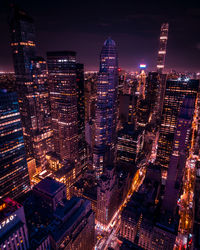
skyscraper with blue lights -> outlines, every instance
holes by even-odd
[[[93,154],[93,166],[96,172],[96,176],[99,177],[103,172],[104,167],[110,163],[113,163],[115,160],[116,143],[117,107],[117,100],[118,78],[118,57],[115,42],[109,37],[104,43],[100,56],[100,67],[97,84],[97,99],[96,103],[95,126],[95,140]]]
[[[17,98],[17,94],[14,92],[10,93],[1,90],[0,93],[0,167],[0,197],[4,197],[8,196],[12,198],[17,198],[29,189],[29,178],[24,144],[23,135],[18,102]]]

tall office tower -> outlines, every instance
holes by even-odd
[[[32,124],[33,143],[33,147],[34,157],[36,161],[36,165],[43,169],[47,166],[46,153],[52,150],[52,135],[51,122],[50,107],[49,88],[47,80],[47,70],[46,61],[41,57],[36,57],[33,59],[31,59],[31,68],[32,78],[34,89],[34,101],[33,106],[35,115]]]
[[[150,121],[158,119],[160,119],[162,112],[164,97],[165,90],[166,84],[166,75],[164,74],[160,74],[156,72],[149,72],[147,79],[146,98],[150,111]]]
[[[78,123],[77,100],[76,70],[76,53],[71,51],[59,51],[55,52],[47,52],[47,60],[49,77],[50,91],[51,113],[52,119],[52,123],[54,146],[54,150],[59,156],[62,162],[68,160],[77,163],[78,155]],[[80,171],[77,169],[78,173]]]
[[[115,42],[109,37],[104,43],[100,56],[100,67],[97,84],[97,100],[96,104],[95,125],[95,145],[93,151],[93,167],[96,172],[96,176],[99,177],[103,172],[103,168],[111,162],[112,164],[115,160],[116,150],[116,141],[117,111],[117,100],[118,78],[118,57]]]
[[[163,69],[164,69],[165,63],[166,52],[168,36],[169,25],[168,23],[164,23],[161,25],[161,29],[159,41],[159,46],[157,62],[157,69],[158,73],[162,73]]]
[[[28,191],[29,187],[29,178],[27,164],[26,159],[25,148],[23,138],[22,126],[20,118],[19,107],[17,96],[16,92],[8,93],[5,91],[1,91],[0,94],[0,150],[0,198],[8,196],[12,198],[16,198]]]
[[[79,159],[81,166],[83,169],[86,163],[86,151],[85,132],[85,96],[84,77],[84,65],[79,63],[77,63],[76,66],[76,73],[77,93],[78,95],[77,100],[78,120],[78,131],[79,141],[78,145],[79,153]]]
[[[15,201],[9,198],[5,198],[5,199],[0,200],[0,249],[29,249],[29,246],[28,235],[24,210],[23,206],[18,203]]]
[[[13,5],[10,21],[11,43],[16,79],[16,87],[19,99],[20,111],[23,129],[23,133],[27,157],[35,158],[37,168],[45,168],[46,164],[45,154],[50,148],[51,141],[50,116],[49,92],[47,82],[47,75],[46,62],[41,57],[36,57],[35,44],[35,33],[33,20],[27,14]]]
[[[176,129],[174,138],[172,156],[171,154],[170,161],[168,171],[168,176],[166,185],[166,189],[163,201],[163,208],[168,211],[175,213],[177,206],[177,201],[180,196],[180,194],[184,169],[188,155],[190,146],[191,133],[193,117],[195,106],[195,97],[185,97],[179,113]]]
[[[25,143],[26,151],[27,156],[33,157],[34,153],[33,154],[32,131],[32,127],[35,121],[34,108],[33,109],[34,97],[33,92],[34,92],[30,67],[31,65],[31,60],[35,55],[36,52],[35,47],[35,29],[33,19],[24,12],[16,7],[17,6],[12,6],[10,20],[11,45],[12,49],[13,59],[16,78],[16,82],[19,101],[20,107],[20,111],[23,129],[23,134]]]
[[[199,87],[199,80],[190,80],[182,78],[177,80],[167,80],[163,108],[161,125],[159,138],[158,143],[157,157],[156,161],[165,171],[168,166],[170,158],[172,151],[173,142],[174,138],[174,133],[176,129],[177,120],[181,105],[185,96],[191,95],[196,97]]]

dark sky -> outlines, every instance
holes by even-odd
[[[200,71],[200,1],[171,1],[163,0],[157,1],[133,0],[129,1],[125,0],[105,1],[95,0],[91,1],[81,0],[18,0],[19,5],[30,14],[35,20],[36,29],[38,54],[44,56],[48,50],[73,50],[77,51],[79,61],[85,64],[85,69],[98,69],[99,59],[99,54],[104,41],[109,35],[116,41],[118,48],[120,67],[130,70],[135,70],[140,62],[147,63],[149,69],[154,69],[156,61],[156,57],[158,46],[158,41],[161,23],[168,20],[170,27],[166,63],[166,68],[171,69],[194,71]],[[8,70],[12,70],[12,61],[9,43],[9,36],[7,20],[8,12],[8,1],[0,0],[1,5],[0,8],[0,71]]]

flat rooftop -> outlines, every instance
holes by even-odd
[[[70,164],[69,166],[68,164],[59,169],[55,172],[54,173],[53,175],[58,178],[60,179],[61,178],[74,169],[75,169],[75,168],[74,164]]]
[[[62,188],[66,186],[64,184],[57,181],[49,177],[48,177],[44,179],[43,180],[33,187],[33,191],[34,190],[41,192],[50,196],[55,196],[58,191],[60,191],[60,189],[64,189]]]

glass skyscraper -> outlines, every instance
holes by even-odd
[[[15,92],[8,93],[6,90],[0,90],[0,197],[3,198],[7,196],[13,198],[17,198],[25,192],[29,190],[29,180],[27,164],[26,159],[25,148],[23,138],[22,126],[20,117],[18,100]]]
[[[76,73],[76,53],[72,51],[59,51],[55,52],[47,52],[47,60],[49,76],[51,109],[53,134],[54,148],[55,152],[60,156],[61,161],[69,160],[76,163],[78,159],[78,125],[77,96]],[[77,169],[78,173],[80,171]]]
[[[97,99],[96,103],[95,126],[95,140],[93,152],[93,167],[96,172],[96,176],[99,177],[103,172],[103,168],[110,163],[112,163],[115,161],[116,151],[116,143],[117,135],[116,137],[117,113],[117,101],[118,79],[118,57],[115,42],[109,37],[104,43],[100,56],[100,67],[97,84]]]
[[[11,11],[10,22],[11,43],[16,80],[16,87],[18,95],[23,130],[23,134],[26,150],[27,157],[35,158],[37,168],[45,168],[47,163],[46,163],[45,153],[51,149],[51,136],[52,135],[51,128],[49,92],[47,81],[47,69],[45,60],[40,57],[36,57],[35,40],[35,28],[33,19],[23,11],[14,6],[13,6]]]
[[[10,20],[10,24],[11,44],[14,66],[16,78],[16,85],[19,101],[21,118],[23,129],[24,139],[26,148],[26,152],[28,157],[33,157],[34,153],[33,154],[32,131],[32,126],[34,123],[34,110],[33,106],[34,102],[34,97],[33,92],[34,92],[32,80],[31,69],[31,58],[35,57],[36,52],[35,45],[35,28],[33,19],[23,11],[16,6],[12,6],[11,11]]]
[[[36,165],[39,166],[43,169],[47,166],[46,153],[52,150],[52,133],[51,124],[50,103],[48,77],[46,61],[41,57],[36,57],[33,59],[31,59],[31,66],[32,78],[34,89],[34,96],[32,106],[34,109],[34,120],[32,117],[32,132],[34,157],[36,161]]]

